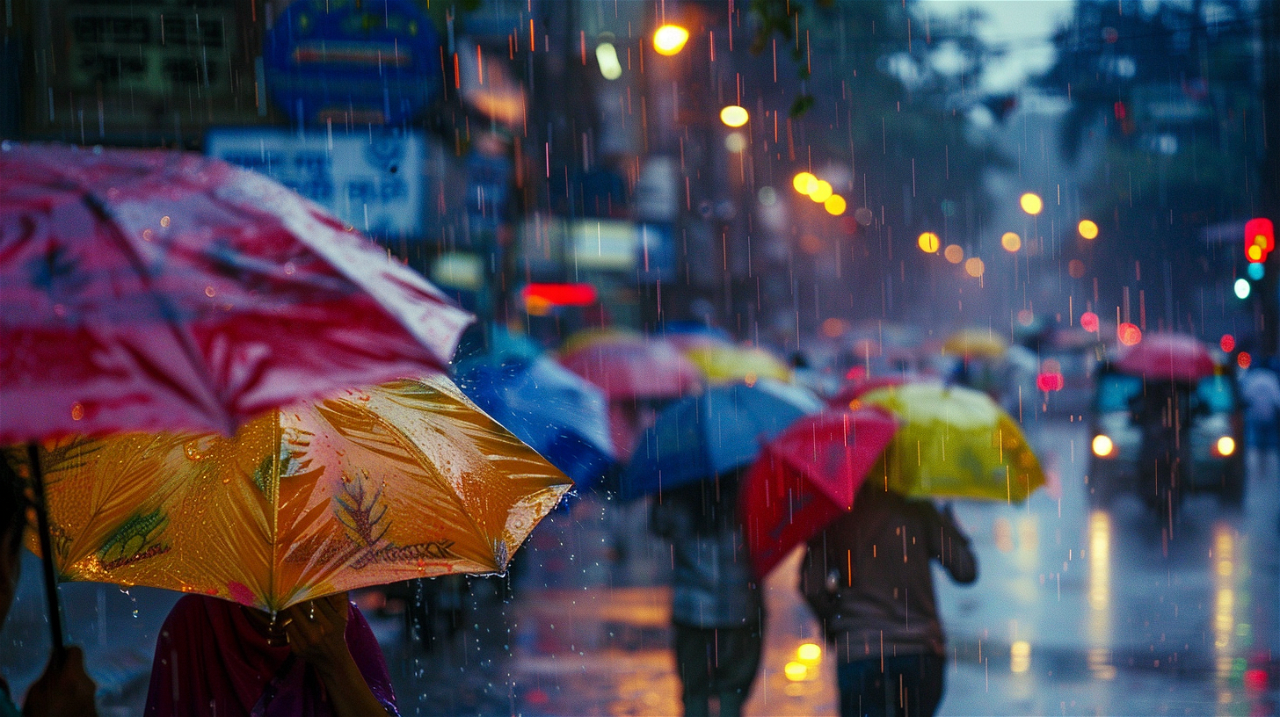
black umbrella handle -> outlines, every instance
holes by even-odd
[[[56,572],[53,560],[52,543],[47,511],[48,507],[44,487],[44,478],[40,465],[38,448],[35,442],[28,442],[27,447],[28,461],[35,501],[38,535],[40,545],[42,568],[53,654],[53,658],[59,662],[65,655],[65,648],[62,618],[57,590]]]

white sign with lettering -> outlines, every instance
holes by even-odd
[[[384,238],[421,237],[423,233],[423,208],[425,192],[424,160],[425,142],[419,133],[369,132],[367,128],[351,132],[299,132],[281,128],[221,128],[208,131],[205,144],[205,154],[264,174],[323,206],[345,222],[372,236]]]

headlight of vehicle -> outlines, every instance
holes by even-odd
[[[1230,436],[1224,436],[1218,438],[1213,445],[1212,454],[1217,457],[1228,457],[1234,454],[1236,447],[1235,440]]]
[[[1098,434],[1093,438],[1091,446],[1094,455],[1101,458],[1107,458],[1112,457],[1115,453],[1115,447],[1113,442],[1110,437],[1104,434]]]

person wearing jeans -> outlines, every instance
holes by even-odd
[[[667,491],[651,499],[650,530],[671,543],[674,564],[672,618],[677,672],[682,684],[682,700],[685,717],[710,716],[712,700],[718,703],[719,717],[736,717],[741,714],[757,672],[763,643],[763,607],[760,588],[753,578],[737,512],[737,500],[741,471]]]

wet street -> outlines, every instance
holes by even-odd
[[[1221,510],[1211,496],[1192,497],[1171,541],[1163,545],[1155,520],[1136,498],[1119,500],[1110,511],[1089,511],[1085,490],[1085,431],[1080,423],[1054,420],[1029,431],[1051,474],[1050,484],[1021,506],[962,503],[955,510],[980,554],[980,579],[973,587],[957,587],[938,574],[938,589],[952,654],[942,715],[1086,714],[1259,715],[1276,713],[1276,684],[1266,689],[1264,668],[1277,647],[1280,577],[1277,567],[1278,485],[1275,458],[1252,462],[1245,511]],[[678,715],[678,690],[669,645],[667,575],[669,560],[664,545],[645,535],[643,507],[636,505],[617,511],[588,496],[553,514],[534,533],[515,572],[514,597],[503,603],[498,579],[476,580],[460,599],[466,610],[437,615],[430,651],[410,638],[395,601],[382,607],[379,592],[358,596],[388,658],[405,715]],[[84,645],[107,714],[137,714],[142,706],[155,634],[176,594],[85,583],[61,587],[73,642]],[[794,588],[796,555],[769,578],[766,654],[747,712],[754,715],[835,715],[834,667],[824,658],[801,660],[796,648],[816,639],[816,626]],[[20,692],[35,675],[46,638],[36,561],[28,555],[18,600],[0,642],[0,666]]]

